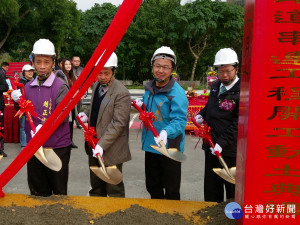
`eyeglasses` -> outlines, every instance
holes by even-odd
[[[230,73],[236,69],[236,68],[231,69],[233,70],[229,70],[219,71],[218,69],[217,73],[220,75],[229,74],[232,74]]]
[[[168,71],[172,69],[172,67],[166,65],[162,65],[164,66],[158,64],[154,64],[153,67],[154,69],[158,70],[162,69],[164,71]]]

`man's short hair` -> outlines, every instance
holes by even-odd
[[[73,57],[72,55],[72,60],[76,57],[78,57],[80,60],[80,56],[74,55]]]
[[[9,66],[9,63],[7,62],[2,62],[1,65],[1,67],[8,66]]]

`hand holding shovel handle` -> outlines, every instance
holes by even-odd
[[[91,145],[94,150],[96,146],[96,144],[94,143],[96,143],[100,140],[95,136],[97,135],[93,127],[89,127],[89,128],[85,126],[85,125],[81,120],[79,116],[76,116],[77,121],[78,121],[83,128],[84,130],[85,137],[85,141],[86,141]],[[99,163],[103,170],[103,174],[108,178],[106,179],[110,179],[110,178],[107,173],[106,168],[104,164],[104,160],[103,159],[99,153],[96,154]]]
[[[154,136],[155,137],[159,137],[159,134],[156,129],[153,125],[154,117],[155,119],[153,112],[147,112],[144,104],[143,102],[143,106],[144,110],[139,107],[134,100],[133,102],[132,100],[132,105],[140,112],[139,119],[144,122],[144,126],[146,130],[150,128]],[[177,148],[172,148],[166,149],[166,147],[163,141],[161,141],[159,142],[160,146],[157,146],[151,145],[152,149],[153,148],[157,151],[170,158],[177,161],[182,162],[185,160],[186,160],[186,156],[181,152],[176,149]]]
[[[33,103],[29,100],[26,100],[25,91],[24,85],[16,80],[16,81],[11,83],[13,89],[16,90],[17,90],[16,86],[21,88],[22,96],[20,96],[20,98],[18,102],[20,108],[18,112],[17,112],[15,116],[19,115],[19,118],[25,113],[31,129],[34,133],[36,132],[36,128],[33,121],[32,116],[33,116],[41,120],[42,118],[42,116],[38,115],[35,111]]]
[[[209,130],[211,130],[206,128],[208,127],[203,127],[197,123],[194,117],[191,118],[191,119],[195,126],[200,130],[199,135],[204,140],[205,140],[210,144],[211,148],[214,148],[215,146],[210,135]],[[235,180],[235,179],[232,175],[226,163],[222,157],[219,151],[215,151],[216,156],[228,175],[231,179]]]

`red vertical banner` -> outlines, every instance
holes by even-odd
[[[243,207],[243,217],[237,224],[300,224],[300,116],[300,0],[246,0],[245,11],[245,21],[243,53],[239,127],[238,151],[237,155],[236,196],[235,201]]]

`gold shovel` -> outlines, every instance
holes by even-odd
[[[62,163],[61,160],[53,150],[52,148],[44,148],[41,146],[36,152],[35,154],[34,154],[37,159],[47,167],[52,170],[56,171],[60,171],[62,167]]]
[[[226,163],[219,152],[217,151],[215,151],[215,153],[217,157],[218,158],[220,163],[223,167],[223,169],[219,168],[213,168],[213,170],[214,172],[225,180],[233,184],[235,184],[235,181],[236,167],[233,167],[229,169]]]
[[[182,162],[186,160],[187,157],[181,152],[176,149],[178,148],[170,148],[166,149],[166,147],[162,140],[159,142],[160,146],[152,145],[150,145],[152,148],[164,155],[176,161]],[[143,121],[145,128],[150,128],[155,137],[159,137],[159,135],[152,123],[154,121],[152,120],[154,117],[153,112],[147,112],[144,103],[143,106],[144,110],[139,107],[134,100],[133,102],[132,100],[132,104],[140,113],[139,119]]]
[[[0,161],[3,157],[3,155],[0,155]]]
[[[95,174],[98,177],[104,181],[108,183],[113,184],[115,185],[120,183],[123,179],[122,173],[120,171],[115,165],[106,167],[104,164],[103,160],[99,153],[98,152],[97,157],[98,161],[100,165],[100,167],[94,166],[90,166],[90,168]],[[99,140],[97,137],[96,131],[95,131],[94,127],[91,127],[87,128],[83,122],[81,120],[79,116],[75,116],[77,120],[84,129],[83,130],[85,138],[85,141],[89,142],[95,150],[96,144]]]
[[[97,154],[97,158],[99,163],[101,166],[101,167],[94,166],[90,166],[90,168],[99,178],[108,183],[115,185],[120,183],[123,179],[122,173],[120,171],[115,165],[111,166],[105,167],[104,163],[100,154]]]
[[[166,149],[166,147],[163,141],[161,141],[159,142],[160,146],[152,145],[150,145],[152,148],[164,155],[176,161],[182,162],[186,160],[187,157],[181,152],[176,149],[178,148],[170,148]]]

